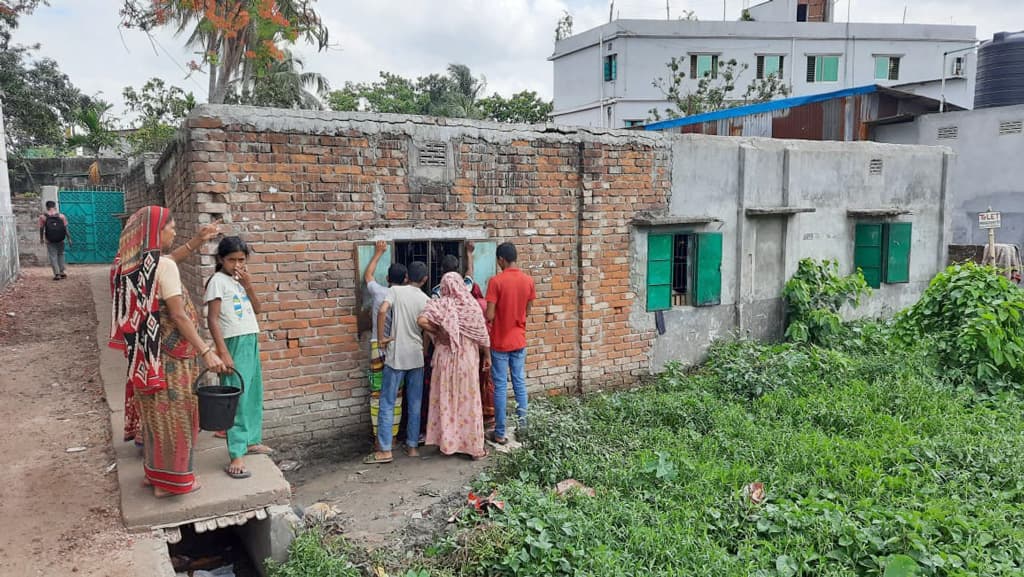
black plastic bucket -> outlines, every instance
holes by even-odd
[[[219,385],[199,386],[209,369],[205,369],[197,378],[194,387],[194,391],[198,398],[200,428],[208,431],[225,431],[233,427],[239,399],[244,389],[244,381],[241,375],[234,369],[230,369],[237,377],[241,387]]]

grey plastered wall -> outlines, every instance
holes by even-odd
[[[46,246],[39,239],[38,217],[44,212],[43,201],[38,197],[18,197],[13,199],[13,209],[16,221],[18,243],[19,249],[19,259],[21,266],[43,266],[48,264],[48,259]]]
[[[19,270],[18,239],[16,220],[12,210],[11,193],[8,177],[8,167],[5,136],[2,111],[2,103],[0,103],[0,290],[6,287],[17,275]]]
[[[738,333],[757,338],[777,338],[782,333],[784,309],[780,292],[785,281],[793,275],[801,258],[836,259],[844,275],[853,272],[854,227],[859,220],[850,216],[848,210],[898,208],[911,214],[868,221],[908,221],[913,223],[910,283],[881,286],[852,316],[877,316],[890,314],[914,302],[944,262],[943,254],[948,238],[946,199],[951,151],[938,147],[880,145],[872,143],[838,143],[681,135],[673,140],[671,217],[711,217],[721,220],[704,225],[676,226],[675,230],[722,231],[723,247],[721,305],[712,307],[676,307],[664,313],[666,333],[656,338],[651,355],[652,371],[658,371],[671,359],[693,364],[701,360],[712,340]],[[636,329],[651,329],[655,315],[646,311],[646,254],[648,227],[634,227],[631,253],[634,284],[638,294],[631,317]],[[812,207],[815,213],[747,217],[747,208]],[[881,159],[882,174],[871,174],[870,163]]]
[[[948,146],[957,154],[951,166],[950,210],[952,219],[951,244],[983,244],[987,242],[987,232],[977,227],[977,214],[990,208],[1002,212],[1002,227],[997,232],[997,242],[1024,245],[1024,180],[1021,176],[1021,163],[1024,158],[1024,105],[1020,105],[922,116],[913,122],[876,128],[874,138],[881,142]],[[948,138],[939,139],[939,129],[945,129],[942,134]],[[956,137],[951,137],[954,127]]]

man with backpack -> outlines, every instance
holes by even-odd
[[[40,216],[39,221],[40,242],[46,245],[49,261],[54,274],[54,280],[60,280],[66,278],[66,267],[64,254],[65,240],[70,247],[72,243],[68,230],[67,217],[58,211],[55,201],[46,201],[46,212]]]

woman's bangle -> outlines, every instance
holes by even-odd
[[[190,239],[190,240],[186,242],[186,246],[190,252],[194,252],[198,249],[192,248],[191,241],[194,239]]]
[[[209,353],[213,350],[213,346],[212,345],[208,345],[205,350],[201,352],[200,356],[204,356]]]

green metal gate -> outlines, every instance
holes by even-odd
[[[67,218],[72,245],[66,249],[66,259],[68,263],[111,263],[118,249],[119,237],[123,226],[117,216],[124,212],[124,195],[122,191],[99,190],[60,190],[59,195],[59,209]]]

